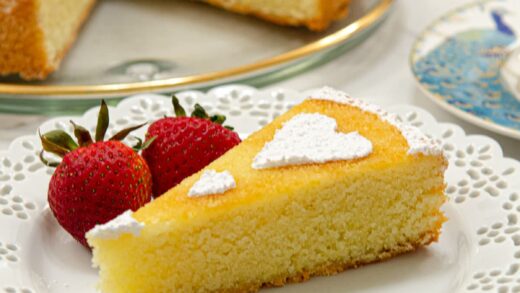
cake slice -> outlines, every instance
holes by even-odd
[[[0,1],[0,75],[18,74],[23,78],[28,80],[35,79],[43,79],[57,69],[67,50],[72,44],[81,25],[94,3],[94,0],[14,0],[10,1]]]
[[[282,25],[297,26],[304,26],[313,31],[321,31],[327,28],[333,21],[341,18],[347,15],[349,4],[351,0],[312,0],[308,1],[294,0],[270,0],[266,1],[244,0],[204,0],[204,1],[216,6],[238,13],[255,16],[274,23]]]
[[[317,275],[331,275],[347,269],[382,260],[411,251],[437,240],[445,218],[439,209],[445,200],[443,176],[447,163],[439,146],[416,128],[401,124],[394,116],[377,107],[352,98],[341,92],[324,88],[243,141],[204,169],[185,180],[154,201],[135,212],[128,212],[106,224],[98,226],[86,234],[93,249],[93,263],[100,268],[100,289],[104,292],[203,292],[210,291],[233,292],[255,291],[264,286],[279,286],[289,282],[300,282]]]

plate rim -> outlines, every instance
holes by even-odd
[[[366,14],[338,31],[323,37],[311,43],[272,57],[248,64],[232,68],[200,74],[156,80],[121,83],[114,83],[91,85],[19,85],[7,83],[0,83],[0,93],[8,95],[35,96],[64,96],[73,95],[77,97],[88,98],[97,95],[128,95],[170,89],[176,87],[182,87],[220,80],[225,80],[250,74],[254,72],[271,69],[278,66],[282,66],[291,62],[334,47],[368,29],[383,20],[396,0],[380,0],[377,4]]]
[[[477,126],[496,133],[515,139],[520,140],[520,131],[513,128],[508,127],[492,122],[471,114],[452,106],[444,100],[440,96],[429,91],[420,81],[414,68],[414,58],[417,54],[415,52],[426,32],[440,23],[443,19],[460,11],[469,9],[487,2],[492,2],[496,0],[481,0],[479,1],[471,2],[454,8],[442,14],[425,27],[416,37],[410,50],[408,58],[409,66],[416,84],[421,91],[423,93],[432,101],[439,106],[450,113],[463,120]]]

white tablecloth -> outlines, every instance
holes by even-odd
[[[467,133],[491,136],[500,143],[506,156],[520,159],[520,141],[496,134],[465,122],[446,112],[427,98],[418,88],[415,83],[409,68],[408,57],[409,51],[416,36],[432,21],[447,11],[470,1],[466,0],[398,0],[391,15],[383,25],[367,40],[339,58],[318,68],[293,78],[267,87],[272,88],[282,87],[301,90],[328,85],[344,90],[356,97],[365,97],[371,101],[382,105],[401,104],[409,104],[416,105],[428,110],[441,122],[450,122],[460,125]],[[36,116],[0,115],[0,149],[5,149],[13,138],[23,135],[35,133],[36,128],[47,118]]]

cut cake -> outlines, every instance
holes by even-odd
[[[94,4],[94,0],[0,0],[0,75],[18,74],[24,79],[43,79],[57,69],[62,59],[74,41],[81,25]]]
[[[80,27],[94,4],[95,0],[0,0],[0,76],[4,75],[17,74],[25,80],[44,79],[51,73],[57,69],[66,52],[74,41]],[[235,12],[248,15],[253,15],[277,24],[295,26],[303,26],[315,31],[323,30],[329,26],[331,22],[346,15],[350,0],[209,0],[205,0],[211,4]]]
[[[238,292],[255,291],[264,286],[279,286],[289,282],[300,282],[317,275],[331,275],[347,269],[382,260],[411,251],[437,240],[445,218],[439,208],[445,202],[444,187],[444,173],[447,163],[439,146],[416,128],[402,124],[395,117],[376,106],[370,105],[329,88],[324,88],[276,119],[199,172],[188,178],[157,199],[134,213],[128,212],[105,225],[97,226],[86,235],[93,250],[93,263],[100,268],[100,289],[104,292]]]

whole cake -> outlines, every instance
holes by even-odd
[[[128,211],[105,225],[99,225],[87,233],[87,240],[93,248],[93,263],[100,268],[100,289],[104,292],[238,292],[255,291],[264,286],[280,286],[288,282],[300,282],[317,275],[331,275],[347,269],[382,260],[411,251],[437,240],[445,218],[440,209],[445,200],[444,189],[444,173],[447,163],[438,144],[413,127],[401,124],[394,115],[335,90],[324,88],[276,119],[199,172],[189,177],[154,201],[134,212]]]
[[[95,1],[93,0],[12,0],[10,1],[0,1],[0,75],[18,74],[24,79],[43,79],[57,69],[62,59],[74,41],[82,23],[86,18]]]
[[[235,12],[248,15],[253,15],[276,24],[294,26],[304,26],[313,31],[321,31],[327,28],[333,21],[341,18],[347,15],[349,4],[352,0],[311,0],[307,1],[295,0],[203,0],[203,1],[222,8]]]
[[[17,74],[24,79],[43,79],[57,69],[66,52],[74,41],[81,25],[96,0],[10,0],[0,2],[0,75]],[[293,0],[204,0],[211,4],[238,13],[256,16],[271,22],[283,25],[304,26],[311,30],[320,31],[328,27],[331,22],[346,15],[350,0],[311,0],[307,1]]]

